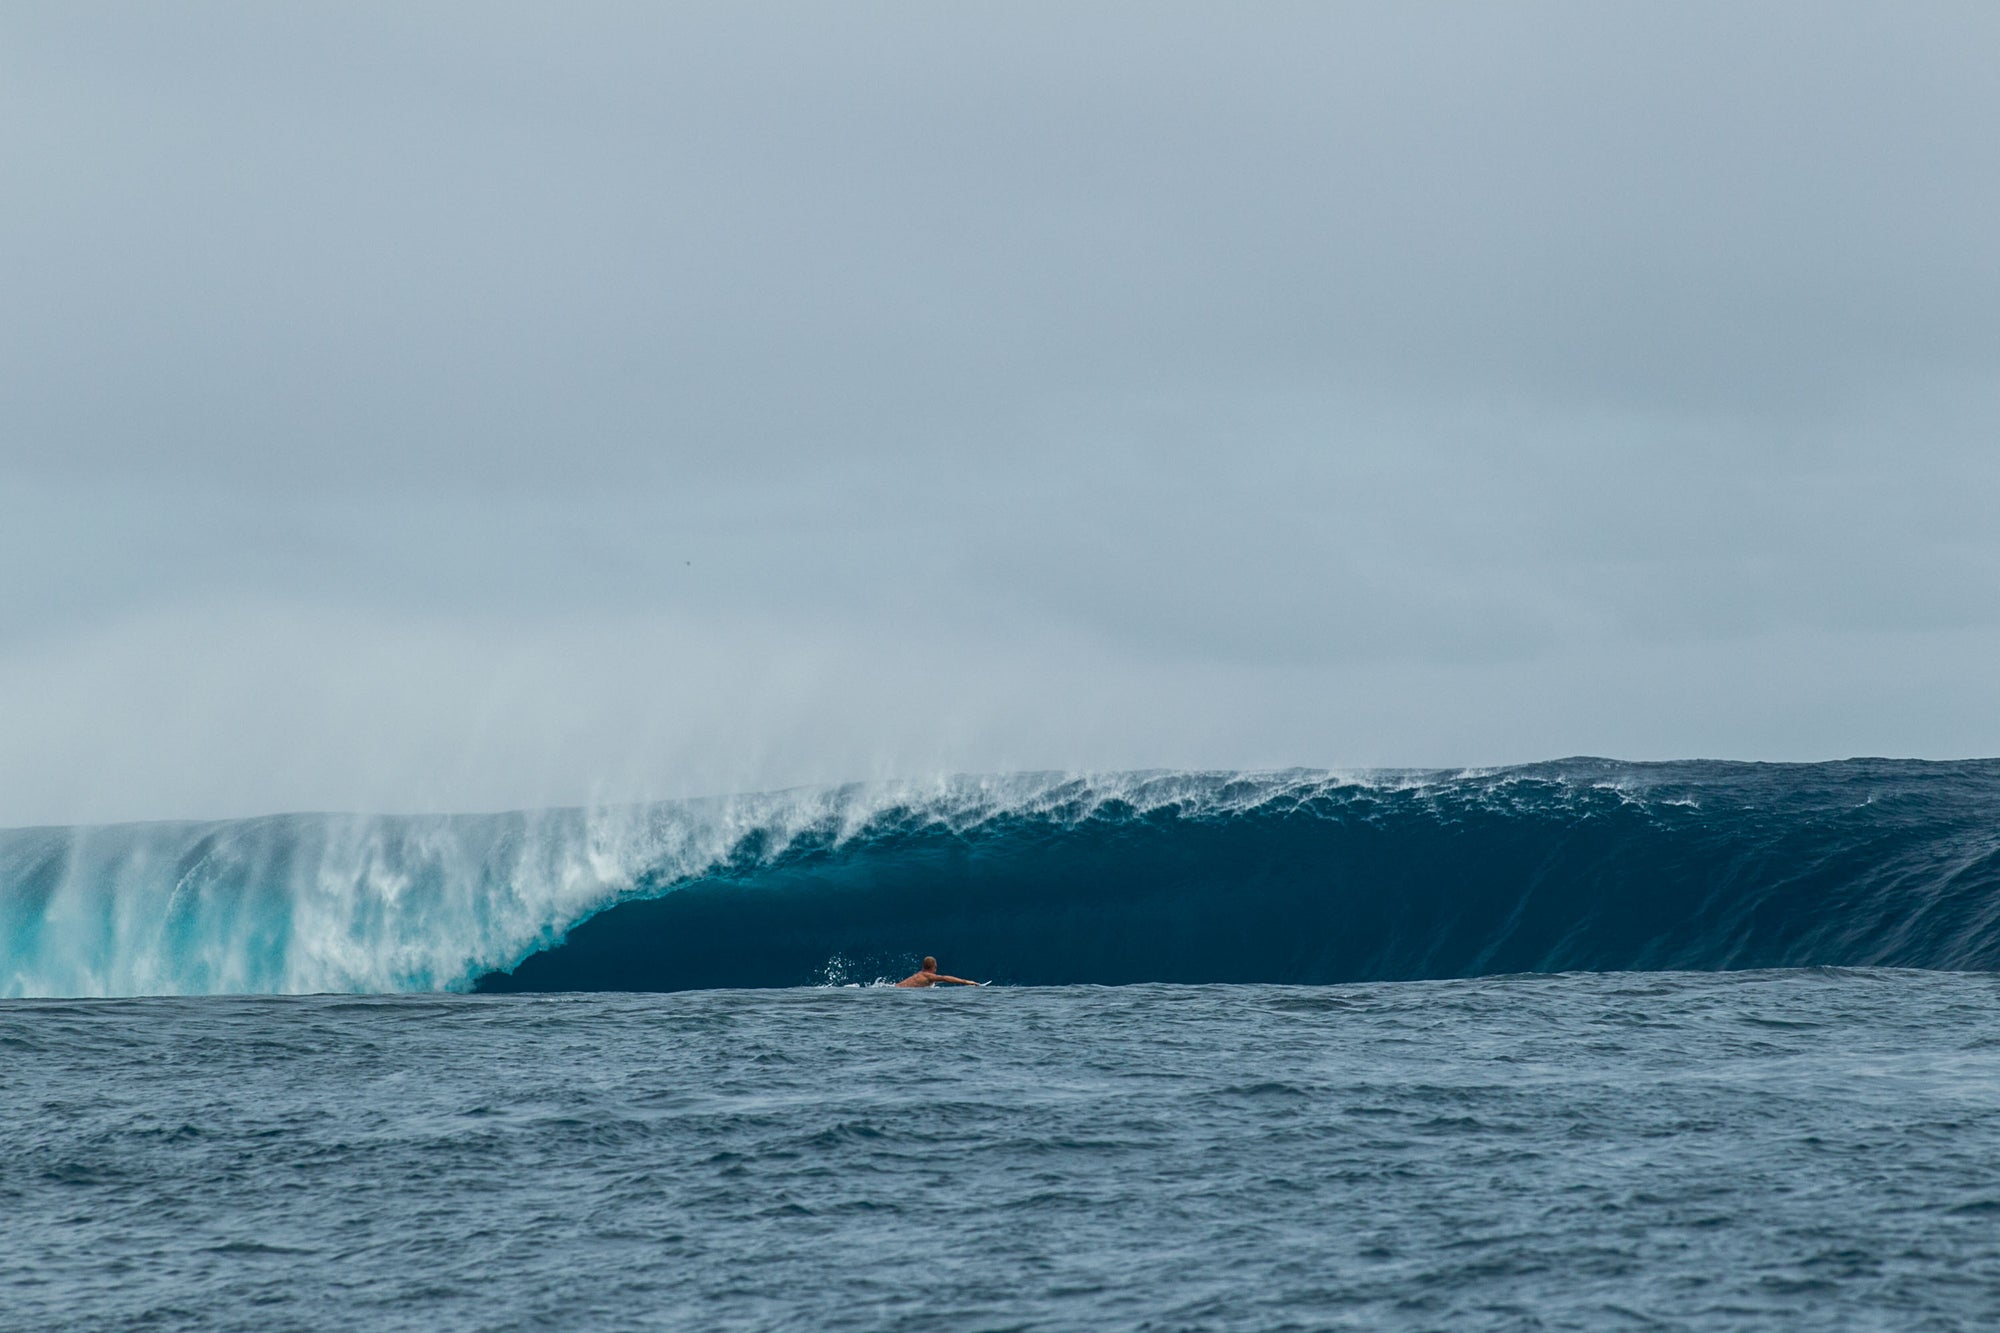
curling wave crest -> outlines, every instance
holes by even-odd
[[[1982,969],[2000,965],[2000,762],[1851,761],[1819,766],[1569,761],[1479,772],[1038,774],[838,787],[616,808],[429,817],[293,815],[222,821],[0,831],[0,996],[664,988],[869,980],[934,951],[954,969],[1010,982],[1235,981],[1321,982],[1458,976],[1513,971],[1857,965]]]

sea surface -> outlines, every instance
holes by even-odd
[[[0,1325],[10,1329],[1079,1329],[1976,1329],[2000,1320],[2000,977],[1915,971],[1804,969],[1729,973],[1572,974],[1344,985],[1073,986],[903,991],[878,986],[637,994],[29,1000],[0,1003]]]
[[[629,806],[447,815],[286,814],[214,821],[0,830],[0,1329],[553,1329],[1970,1329],[2000,1327],[2000,761],[1635,764],[1587,758],[1483,771],[1023,774],[840,786]],[[885,987],[926,953],[992,987],[927,993]]]

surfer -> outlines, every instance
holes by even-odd
[[[921,969],[914,974],[896,983],[896,987],[907,988],[929,987],[940,984],[976,986],[980,983],[949,975],[938,973],[935,957],[927,956],[922,959]]]

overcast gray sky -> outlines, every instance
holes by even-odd
[[[1364,5],[0,4],[0,824],[333,808],[486,808],[968,770],[1069,767],[1491,764],[1575,754],[1768,758],[2000,754],[2000,5],[1970,4]]]

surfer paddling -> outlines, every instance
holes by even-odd
[[[935,957],[925,956],[920,971],[894,984],[900,988],[914,988],[929,987],[941,984],[976,986],[980,983],[949,975],[938,973]]]

